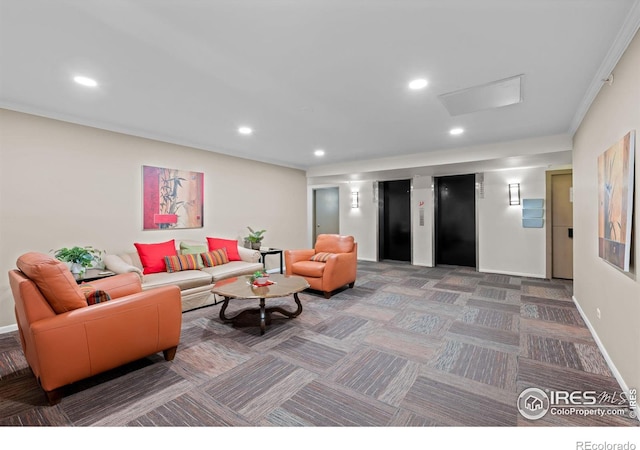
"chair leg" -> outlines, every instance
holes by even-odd
[[[326,299],[330,299],[332,295],[332,292],[329,292],[325,291],[324,294],[324,298]]]
[[[62,394],[62,389],[58,388],[51,391],[45,391],[46,396],[50,406],[53,406],[57,404],[61,401],[63,395]]]
[[[354,288],[355,284],[355,280],[353,283],[352,281],[349,285],[348,284],[349,288]]]
[[[163,354],[166,361],[172,361],[174,358],[177,350],[177,346],[175,346],[168,349],[164,350],[163,349]]]

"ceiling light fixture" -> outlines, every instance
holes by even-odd
[[[98,84],[97,81],[91,78],[83,76],[76,76],[73,78],[74,82],[75,82],[81,85],[89,87],[97,87]]]
[[[412,90],[419,90],[425,88],[429,82],[425,79],[416,79],[411,81],[408,86]]]
[[[314,155],[318,157],[324,156],[325,155],[325,151],[321,149],[318,149],[314,151]]]
[[[465,132],[463,128],[453,128],[448,132],[452,135],[459,135]]]
[[[250,135],[254,132],[253,131],[250,127],[244,126],[242,126],[238,128],[238,133],[244,135]]]

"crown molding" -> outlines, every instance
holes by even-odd
[[[601,64],[584,96],[582,101],[577,110],[570,125],[569,134],[572,135],[576,132],[592,103],[599,92],[603,83],[610,75],[629,45],[632,40],[640,28],[640,0],[636,0],[632,6],[626,18],[604,60]]]

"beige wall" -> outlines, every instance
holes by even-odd
[[[307,226],[306,217],[306,179],[303,171],[266,164],[210,152],[96,129],[0,109],[0,273],[6,274],[0,278],[0,327],[14,324],[13,301],[8,286],[7,271],[14,268],[17,257],[27,251],[47,252],[63,246],[90,245],[111,252],[134,250],[133,242],[158,242],[173,239],[195,239],[204,241],[206,236],[242,239],[248,231],[247,226],[267,230],[263,245],[284,248],[305,247]],[[142,231],[142,164],[204,172],[204,228],[172,231],[166,230]],[[277,265],[276,256],[267,259],[269,267]]]
[[[574,292],[576,300],[583,311],[627,387],[640,389],[640,328],[638,324],[640,316],[640,246],[638,242],[640,234],[640,166],[638,144],[640,129],[640,35],[636,35],[614,70],[614,81],[611,86],[604,84],[581,124],[574,138],[573,164],[574,196]],[[634,233],[635,242],[632,259],[636,263],[631,273],[624,273],[605,262],[598,255],[598,192],[597,157],[631,130],[636,130],[635,175]],[[597,318],[596,307],[601,310],[601,318]]]

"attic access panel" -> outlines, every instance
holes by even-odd
[[[448,111],[451,116],[461,115],[483,110],[502,107],[520,103],[523,101],[522,90],[522,79],[524,75],[518,75],[512,77],[440,95],[438,97]]]

